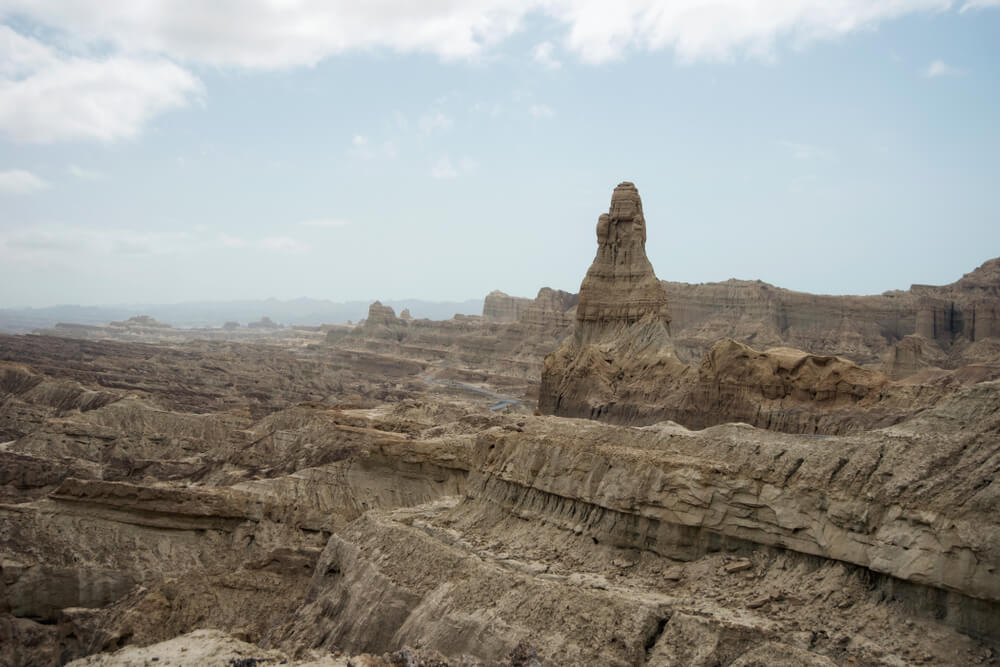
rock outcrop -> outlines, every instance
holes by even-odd
[[[996,486],[999,391],[986,366],[935,376],[948,395],[888,429],[816,438],[727,423],[695,432],[666,421],[642,428],[490,410],[501,376],[455,364],[485,333],[538,326],[475,320],[433,324],[415,319],[402,341],[361,333],[353,348],[191,343],[174,347],[36,337],[1,337],[0,410],[9,440],[0,446],[0,666],[57,665],[88,654],[87,665],[112,657],[165,664],[191,653],[191,662],[309,657],[344,662],[410,664],[425,655],[437,665],[609,664],[964,664],[989,659],[1000,640],[1000,540]],[[733,411],[794,415],[789,406],[820,400],[864,422],[869,399],[896,386],[880,374],[839,359],[777,349],[760,352],[726,341],[699,368],[683,367],[691,391],[677,399],[727,405]],[[638,405],[664,408],[643,378],[670,378],[655,347],[607,376],[613,390]],[[614,365],[606,357],[658,339],[663,325],[644,319],[587,348],[580,371]],[[447,331],[471,337],[434,361],[398,356],[409,344],[425,356]],[[931,384],[910,384],[906,402],[918,406]],[[189,634],[208,627],[241,639],[241,645],[219,635]]]
[[[494,290],[484,298],[483,317],[486,321],[515,322],[519,320],[525,308],[531,303],[531,299],[511,296],[499,290]]]
[[[396,316],[394,309],[390,306],[385,306],[379,301],[375,301],[369,307],[368,315],[364,326],[367,328],[372,328],[380,326],[393,326],[401,324],[400,320]]]
[[[544,327],[566,327],[572,325],[575,319],[578,295],[559,290],[543,287],[539,291],[535,299],[524,308],[519,319],[526,324]]]
[[[689,380],[690,370],[675,357],[670,342],[666,292],[654,272],[645,252],[646,224],[638,191],[631,182],[622,182],[613,191],[609,213],[600,215],[597,226],[597,254],[582,283],[577,303],[574,335],[545,359],[538,401],[539,409],[545,414],[611,419],[617,422],[647,423],[655,417],[636,400],[636,393],[648,395],[650,386],[656,386],[655,394],[679,393]]]
[[[891,425],[945,398],[954,388],[999,376],[1000,360],[990,356],[993,326],[989,309],[982,305],[996,290],[991,262],[949,287],[915,289],[953,296],[940,310],[923,296],[924,315],[895,305],[893,297],[821,297],[800,294],[800,308],[788,308],[789,293],[761,283],[729,282],[722,296],[716,286],[695,286],[685,292],[672,283],[675,294],[688,294],[678,309],[671,301],[670,312],[682,314],[669,325],[676,330],[679,323],[689,338],[679,341],[692,352],[691,331],[698,328],[698,344],[713,341],[697,368],[681,362],[676,354],[678,342],[668,331],[667,294],[645,256],[645,220],[635,186],[626,182],[615,189],[610,215],[601,216],[598,226],[598,253],[579,290],[575,335],[545,359],[538,403],[541,413],[588,418],[623,424],[648,424],[668,418],[693,429],[735,421],[787,432],[822,434],[846,433]],[[958,311],[975,312],[978,307],[985,337],[971,347],[984,359],[974,372],[924,373],[918,380],[901,384],[892,382],[934,365],[946,365],[937,341],[944,340],[954,350],[976,337],[976,327],[937,329]],[[802,351],[781,344],[789,335],[813,342],[826,335],[830,339],[817,347],[849,348],[860,357],[899,337],[884,367],[892,378],[836,355]],[[839,324],[832,330],[821,323],[830,299],[841,299]],[[726,336],[738,331],[766,346],[763,352]],[[935,338],[902,336],[923,321]],[[912,295],[900,298],[912,304]]]
[[[782,297],[760,283],[733,297],[727,312],[732,321],[761,300],[777,324],[761,330],[758,350],[742,341],[714,338],[697,366],[676,358],[664,291],[643,251],[645,220],[635,187],[623,182],[598,226],[598,253],[578,296],[545,288],[510,321],[462,315],[443,322],[399,317],[376,301],[364,326],[328,328],[309,337],[268,336],[267,344],[201,341],[157,345],[35,336],[0,336],[0,667],[76,664],[183,664],[476,665],[874,665],[995,663],[1000,652],[1000,378],[990,304],[996,295],[991,263],[949,288],[916,288],[912,324],[932,337],[911,333],[895,341],[880,371],[836,355],[788,348],[782,335],[832,336],[813,312],[782,313]],[[845,314],[829,345],[856,344],[859,351],[896,336],[873,312]],[[529,414],[540,368],[542,409],[571,417]],[[956,353],[983,361],[944,371]],[[701,341],[718,332],[709,312]]]
[[[899,380],[915,375],[920,372],[930,369],[940,370],[948,364],[947,356],[932,339],[928,339],[918,334],[911,334],[903,338],[898,342],[891,346],[884,356],[882,370],[890,379]]]
[[[531,326],[550,327],[565,327],[573,324],[575,320],[578,295],[560,290],[542,287],[534,299],[510,296],[500,291],[491,292],[484,301],[483,319],[487,322],[520,322]]]
[[[914,285],[908,290],[898,290],[870,296],[839,296],[815,295],[787,290],[759,281],[731,280],[721,283],[691,284],[665,281],[671,312],[675,351],[685,362],[696,363],[720,338],[731,338],[757,347],[792,346],[817,354],[844,356],[861,365],[879,365],[892,347],[914,333],[942,351],[944,358],[933,361],[948,369],[996,358],[1000,352],[1000,330],[996,313],[1000,312],[1000,258],[990,260],[952,284],[942,286]],[[903,372],[903,366],[898,366],[896,372]]]
[[[600,215],[597,226],[597,254],[581,285],[577,307],[577,337],[582,345],[598,340],[608,333],[615,333],[644,319],[650,322],[669,323],[666,292],[655,275],[645,252],[646,225],[639,193],[632,182],[622,182],[614,189],[608,214]]]

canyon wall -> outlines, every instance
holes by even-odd
[[[909,335],[918,335],[942,353],[931,352],[945,369],[992,359],[1000,352],[1000,258],[990,260],[956,282],[945,286],[913,285],[910,290],[867,296],[835,296],[806,294],[776,287],[760,281],[731,280],[721,283],[691,284],[665,281],[672,319],[672,331],[678,356],[694,364],[721,338],[732,338],[756,347],[791,346],[819,354],[841,355],[863,365],[877,365],[891,355],[893,346]]]

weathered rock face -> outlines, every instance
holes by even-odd
[[[495,290],[486,296],[484,300],[483,317],[486,321],[514,322],[518,321],[523,313],[525,308],[531,303],[531,299],[511,296],[499,290]]]
[[[822,438],[787,435],[735,423],[694,432],[667,422],[640,429],[562,418],[492,413],[484,404],[455,403],[454,386],[423,381],[432,364],[361,350],[189,345],[181,347],[0,337],[8,363],[0,374],[0,403],[11,440],[0,448],[0,665],[58,665],[82,655],[132,646],[120,659],[206,664],[206,648],[224,665],[257,658],[303,659],[310,651],[403,652],[388,664],[420,662],[414,646],[446,656],[436,664],[525,664],[691,665],[976,663],[997,647],[1000,606],[997,471],[1000,395],[996,381],[953,391],[950,398],[889,429]],[[777,349],[759,353],[731,341],[720,346],[701,369],[685,367],[684,377],[712,402],[772,411],[816,395],[864,420],[864,404],[887,379],[839,360]],[[635,351],[631,380],[609,385],[641,402],[644,376],[669,377],[639,352],[663,327],[643,319],[619,336],[587,347],[580,370],[611,364],[601,355]],[[190,635],[171,647],[149,645],[210,627],[254,643],[228,648]],[[159,381],[139,384],[129,371],[156,367]],[[268,401],[253,410],[243,374]],[[374,402],[366,409],[344,405],[355,390]],[[483,322],[454,321],[449,326],[482,335]],[[424,319],[402,329],[421,337]]]
[[[926,369],[940,369],[947,365],[948,361],[946,355],[934,341],[918,334],[913,334],[905,337],[891,347],[885,355],[882,370],[891,380],[899,380],[912,376]]]
[[[385,306],[379,301],[375,301],[370,305],[367,318],[365,323],[365,327],[370,328],[381,326],[393,326],[401,323],[396,316],[392,306]]]
[[[638,191],[632,183],[624,182],[615,187],[609,213],[600,216],[597,227],[597,254],[582,283],[576,307],[576,325],[573,337],[545,358],[538,404],[544,414],[601,418],[623,423],[648,423],[660,409],[649,405],[649,400],[636,400],[640,394],[648,397],[652,385],[660,395],[678,393],[688,381],[688,370],[674,355],[669,335],[666,294],[645,253],[646,224]]]
[[[779,290],[760,282],[731,281],[720,285],[683,286],[667,283],[681,305],[670,310],[681,315],[670,324],[686,333],[679,343],[689,354],[712,341],[698,368],[682,363],[675,354],[678,342],[666,329],[666,296],[644,253],[645,221],[635,187],[627,183],[616,188],[611,211],[598,225],[598,254],[580,289],[575,336],[545,359],[538,403],[543,414],[592,418],[621,424],[647,424],[667,418],[694,429],[734,421],[787,432],[826,434],[846,433],[891,425],[947,396],[953,387],[996,377],[1000,370],[989,336],[970,345],[967,337],[954,338],[953,311],[979,309],[984,335],[994,331],[990,302],[994,277],[990,262],[952,286],[914,289],[914,293],[873,297],[824,297]],[[822,349],[849,349],[850,356],[866,358],[919,325],[936,337],[908,339],[896,347],[885,368],[897,379],[944,361],[937,340],[947,339],[950,346],[983,361],[975,372],[922,376],[920,380],[899,386],[878,371],[862,368],[843,357],[791,349],[783,342],[790,337]],[[737,333],[771,349],[762,352],[729,337]],[[975,327],[960,336],[974,337]],[[922,294],[918,313],[915,293]],[[838,320],[826,310],[838,309]]]
[[[668,323],[666,292],[655,275],[645,252],[646,225],[639,193],[633,183],[623,181],[614,189],[609,213],[600,216],[597,226],[597,254],[581,285],[577,309],[577,334],[583,344],[601,337],[608,331],[615,331],[648,317]]]
[[[916,318],[913,299],[906,293],[865,297],[815,295],[779,288],[760,281],[731,280],[721,283],[693,284],[665,282],[671,305],[673,339],[677,355],[686,362],[696,364],[719,339],[728,338],[759,348],[784,346],[806,350],[814,354],[843,356],[861,364],[878,362],[889,344],[914,331]]]
[[[928,364],[950,370],[967,364],[987,362],[1000,356],[1000,258],[988,261],[953,284],[941,286],[915,285],[908,290],[897,290],[871,296],[837,296],[809,294],[785,289],[757,280],[729,280],[724,282],[696,284],[662,281],[669,305],[671,339],[675,354],[685,363],[696,365],[719,340],[730,338],[758,349],[793,347],[815,354],[840,356],[874,369],[885,362],[892,349],[906,337],[914,334],[924,339]],[[897,363],[892,377],[897,380],[927,364]],[[902,343],[905,357],[913,343]]]
[[[578,296],[575,294],[543,286],[539,291],[535,299],[513,297],[499,291],[491,292],[484,300],[483,319],[488,322],[520,322],[529,325],[547,327],[565,327],[572,324],[575,320]]]
[[[525,307],[520,317],[520,321],[526,324],[544,327],[564,327],[574,324],[578,295],[559,290],[543,287],[539,291],[535,299]]]
[[[844,356],[859,364],[880,364],[891,347],[907,336],[916,334],[943,351],[944,359],[934,361],[947,369],[996,357],[992,350],[1000,350],[1000,319],[1000,258],[990,260],[952,284],[941,286],[913,285],[910,290],[898,290],[870,296],[841,296],[815,295],[783,289],[760,281],[732,280],[720,283],[692,284],[665,281],[672,319],[671,326],[677,355],[687,363],[697,363],[720,338],[731,338],[756,347],[791,346],[817,354]]]

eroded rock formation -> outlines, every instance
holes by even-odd
[[[375,301],[369,307],[368,315],[365,323],[365,327],[370,328],[381,326],[392,326],[401,324],[400,320],[396,316],[395,312],[391,306],[385,306],[379,301]]]
[[[834,296],[806,294],[776,287],[760,281],[732,280],[721,283],[694,284],[664,282],[670,302],[675,351],[687,363],[696,363],[720,338],[731,338],[757,347],[790,346],[821,354],[844,356],[861,365],[878,365],[893,346],[909,335],[917,335],[942,351],[943,357],[930,353],[943,368],[953,369],[965,364],[987,361],[1000,356],[1000,335],[995,314],[1000,310],[1000,258],[990,260],[952,284],[942,286],[914,285],[908,290],[898,290],[870,296]]]
[[[645,220],[637,191],[630,182],[616,187],[610,213],[599,218],[597,255],[581,285],[574,336],[545,359],[538,403],[542,413],[643,425],[667,419],[695,428],[736,421],[788,432],[829,434],[853,432],[890,425],[945,398],[955,387],[1000,376],[1000,357],[990,355],[993,323],[985,304],[1000,288],[992,261],[951,286],[913,290],[948,296],[946,312],[981,312],[983,339],[978,339],[983,360],[972,370],[926,372],[905,383],[892,382],[947,361],[937,341],[946,340],[951,349],[970,349],[967,337],[978,336],[975,328],[937,330],[939,315],[930,314],[927,298],[921,296],[925,317],[894,302],[897,297],[820,297],[797,294],[803,301],[795,308],[789,307],[791,293],[760,283],[731,282],[720,286],[693,286],[685,291],[670,283],[674,294],[686,294],[678,308],[671,302],[670,311],[682,314],[670,327],[682,326],[688,353],[711,341],[698,367],[683,364],[676,354],[678,343],[667,328],[667,291],[657,280],[645,254]],[[788,335],[815,343],[822,335],[830,338],[818,348],[848,348],[859,357],[881,349],[889,377],[839,356],[789,348],[781,343]],[[901,337],[924,320],[936,338]],[[823,308],[840,308],[838,327],[825,329]],[[768,346],[763,352],[727,337],[738,332]],[[886,344],[897,336],[903,339],[886,353]],[[697,345],[691,343],[692,330],[698,328]],[[913,296],[897,296],[912,306]]]
[[[577,307],[577,336],[581,345],[597,340],[608,333],[615,333],[642,320],[669,323],[666,292],[655,275],[645,252],[646,225],[639,193],[633,183],[623,181],[614,189],[608,214],[600,215],[597,226],[597,254],[581,285]]]
[[[484,300],[483,315],[484,319],[489,321],[510,322],[515,322],[519,320],[524,310],[531,301],[530,299],[511,296],[499,290],[495,290],[487,295]]]
[[[1000,362],[991,359],[991,275],[973,272],[951,300],[926,302],[921,326],[935,336],[909,335],[896,343],[883,368],[903,382],[842,357],[769,345],[762,351],[731,339],[714,340],[698,366],[686,365],[675,356],[664,297],[643,249],[644,219],[635,186],[621,184],[598,228],[599,250],[579,296],[544,288],[511,322],[467,315],[442,322],[396,318],[392,310],[373,303],[366,326],[330,328],[326,345],[312,339],[273,337],[266,345],[204,341],[156,345],[34,336],[0,336],[0,666],[44,665],[200,664],[455,665],[871,665],[995,663],[1000,652]],[[530,414],[543,353],[565,342],[545,359],[540,404],[555,412],[629,425]],[[986,360],[950,371],[934,367],[962,345]],[[946,351],[938,327],[950,327],[951,347]]]
[[[343,346],[192,344],[175,347],[29,337],[1,337],[0,412],[6,435],[0,445],[0,665],[57,665],[88,654],[86,665],[125,659],[164,663],[190,652],[194,660],[313,659],[335,664],[393,664],[427,655],[443,665],[606,664],[961,664],[990,659],[998,645],[1000,539],[995,484],[1000,386],[951,376],[948,396],[888,429],[821,438],[791,435],[731,423],[694,432],[665,421],[643,428],[490,411],[498,375],[454,367],[452,356],[422,362],[396,355],[406,343],[425,352],[448,331],[479,338],[485,323],[467,319],[423,328],[415,319],[408,343],[362,332]],[[821,397],[863,419],[864,387],[877,395],[891,382],[845,361],[777,349],[762,354],[733,342],[721,344],[702,369],[685,367],[694,386],[704,377],[733,379],[705,386],[741,410]],[[622,335],[586,348],[596,355],[616,351]],[[624,327],[639,350],[647,324]],[[641,365],[634,368],[633,386],[642,388]],[[198,634],[208,627],[229,636]]]

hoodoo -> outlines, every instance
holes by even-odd
[[[574,334],[545,359],[537,406],[543,414],[590,418],[613,423],[641,425],[669,419],[692,429],[736,421],[787,432],[834,434],[861,431],[895,424],[915,411],[928,408],[948,393],[947,384],[994,376],[992,367],[948,375],[921,384],[892,382],[885,374],[835,355],[803,351],[782,344],[760,351],[724,336],[716,338],[698,365],[690,365],[680,360],[670,333],[667,290],[656,276],[645,251],[646,222],[639,193],[633,183],[623,182],[614,189],[609,212],[600,216],[597,227],[597,254],[580,287]],[[969,287],[947,302],[947,312],[975,313],[975,324],[963,323],[965,340],[975,340],[989,352],[995,323],[990,296],[996,283],[989,263],[959,282]],[[887,368],[894,379],[903,378],[943,358],[937,325],[922,338],[904,341]],[[944,295],[950,288],[925,288]],[[975,294],[974,308],[968,305],[970,292]]]
[[[650,408],[660,418],[662,411],[649,403],[640,408],[630,395],[630,388],[642,384],[650,369],[657,368],[668,382],[657,389],[670,391],[670,386],[683,382],[694,371],[680,362],[674,354],[669,335],[669,317],[666,291],[656,275],[645,251],[646,225],[641,199],[635,184],[626,181],[619,184],[613,192],[609,212],[600,216],[597,225],[597,253],[581,285],[577,305],[575,335],[545,359],[539,397],[539,408],[543,413],[567,416],[601,418],[621,422],[653,420]]]
[[[582,343],[593,341],[609,331],[617,332],[644,319],[661,322],[665,325],[669,322],[666,291],[656,276],[645,251],[646,228],[641,199],[634,184],[626,181],[619,184],[613,192],[609,212],[600,216],[597,225],[597,254],[581,285],[577,311],[578,337]]]

